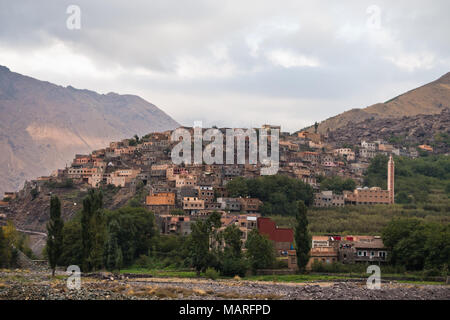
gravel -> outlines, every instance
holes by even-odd
[[[380,290],[371,290],[366,287],[364,282],[327,282],[305,283],[282,283],[233,280],[220,280],[216,281],[200,279],[160,278],[147,278],[115,277],[103,274],[99,276],[91,275],[82,278],[81,288],[77,290],[68,290],[66,283],[66,276],[62,273],[57,274],[57,278],[52,278],[48,272],[22,270],[8,271],[2,270],[0,274],[0,300],[105,300],[168,299],[212,300],[227,299],[274,299],[297,300],[427,300],[435,299],[450,300],[450,285],[426,285],[395,283],[383,283]]]

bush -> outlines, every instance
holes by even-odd
[[[426,277],[436,277],[441,276],[441,272],[436,268],[435,268],[428,270],[424,270],[423,272],[423,276]]]
[[[288,268],[288,261],[285,259],[276,259],[274,264],[273,267],[273,268],[278,269],[284,269]]]
[[[227,257],[223,260],[223,262],[221,266],[221,274],[224,276],[230,276],[232,277],[237,275],[241,277],[244,277],[246,273],[248,268],[247,263],[244,259],[240,258],[237,258]]]
[[[145,255],[140,255],[138,259],[136,259],[135,264],[137,267],[142,268],[151,269],[152,265],[152,261],[153,262],[151,258]]]
[[[314,272],[327,273],[365,273],[368,265],[364,264],[346,264],[335,262],[331,263],[315,262],[312,265],[312,271]]]
[[[212,280],[216,280],[219,276],[219,272],[214,269],[215,268],[207,268],[205,272],[205,277]]]

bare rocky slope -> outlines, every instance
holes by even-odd
[[[350,122],[345,126],[330,132],[327,142],[333,142],[336,146],[353,145],[357,145],[363,140],[367,141],[384,140],[389,142],[397,146],[415,146],[423,144],[428,144],[432,146],[435,153],[442,154],[450,153],[450,109],[446,108],[440,114],[418,115],[407,117],[384,119],[367,119],[361,122]]]
[[[386,102],[377,104],[361,109],[352,109],[330,118],[320,123],[318,128],[319,132],[324,133],[328,131],[333,131],[338,129],[344,127],[351,122],[356,123],[362,122],[368,119],[387,119],[407,117],[423,114],[440,114],[443,109],[450,108],[450,72],[440,78],[430,83],[402,94]]]
[[[115,93],[101,94],[92,91],[60,86],[12,72],[7,68],[0,65],[0,155],[0,193],[19,189],[25,180],[34,179],[39,176],[49,174],[57,168],[62,168],[73,159],[75,154],[88,153],[95,149],[107,146],[109,142],[131,137],[135,134],[141,135],[156,131],[163,131],[176,128],[179,124],[154,105],[135,95],[120,95]]]

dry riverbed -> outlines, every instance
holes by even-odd
[[[207,300],[230,299],[285,299],[289,300],[332,299],[348,300],[371,299],[385,299],[389,300],[412,299],[418,300],[431,299],[450,300],[450,285],[427,285],[396,283],[383,283],[380,290],[368,290],[364,282],[318,282],[296,283],[280,283],[256,281],[230,280],[216,280],[177,278],[130,278],[124,277],[116,278],[103,275],[93,275],[81,278],[81,288],[77,290],[68,290],[66,282],[66,276],[61,272],[53,279],[48,272],[23,270],[0,270],[0,300],[92,300],[183,299]]]

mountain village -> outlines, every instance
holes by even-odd
[[[172,164],[170,153],[175,142],[170,141],[172,130],[115,142],[111,142],[109,146],[85,155],[76,155],[71,164],[48,175],[25,183],[25,187],[19,193],[11,192],[5,193],[4,200],[0,204],[4,209],[8,207],[10,199],[22,198],[29,193],[39,193],[44,186],[69,183],[83,190],[107,186],[126,189],[132,194],[140,190],[145,194],[145,206],[154,213],[161,234],[175,234],[188,235],[191,231],[190,224],[199,219],[203,219],[215,211],[221,214],[222,229],[234,224],[241,230],[241,239],[244,243],[250,230],[256,229],[273,241],[279,259],[285,259],[289,269],[297,269],[296,254],[294,247],[294,230],[289,228],[280,228],[269,218],[262,216],[259,209],[263,203],[260,199],[244,197],[233,198],[228,195],[226,187],[227,183],[237,177],[254,178],[260,176],[261,164],[248,164],[248,157],[243,165]],[[432,147],[420,144],[417,148],[404,148],[381,141],[361,141],[360,145],[352,147],[340,147],[326,141],[328,137],[313,130],[300,131],[293,134],[281,131],[279,126],[263,125],[262,127],[271,130],[280,130],[279,153],[280,160],[278,174],[298,179],[311,186],[314,191],[313,207],[325,207],[370,204],[394,204],[394,163],[392,155],[416,158],[419,152],[433,152]],[[380,236],[338,235],[313,235],[308,269],[315,262],[328,263],[385,262],[387,253]],[[377,187],[363,187],[363,175],[373,157],[379,154],[389,155],[387,190]],[[358,187],[353,190],[345,190],[340,194],[321,189],[318,177],[330,177],[335,176],[354,180]],[[249,148],[247,135],[246,140],[246,156]],[[193,133],[194,128],[185,128]],[[5,221],[7,217],[3,212],[2,216]]]

